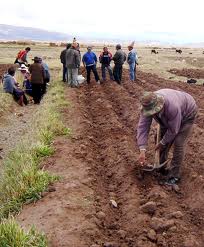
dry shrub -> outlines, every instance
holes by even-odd
[[[58,47],[58,44],[54,43],[55,42],[50,42],[49,45],[51,47]]]
[[[20,40],[15,42],[17,43],[15,44],[20,45],[28,46],[31,45],[35,45],[35,42],[31,41],[27,40],[29,41],[24,40],[22,41]]]
[[[66,47],[67,45],[67,43],[62,42],[60,45],[60,47]]]

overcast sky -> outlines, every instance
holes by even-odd
[[[1,0],[1,5],[0,24],[6,24],[36,27],[48,30],[63,32],[76,36],[94,33],[102,33],[102,35],[109,37],[113,36],[120,37],[136,37],[141,33],[148,37],[148,33],[156,32],[158,38],[173,38],[179,40],[190,42],[200,42],[204,41],[203,15],[204,7],[204,0],[143,0],[139,1],[135,0],[100,0],[59,0],[53,1],[49,0],[14,0],[6,1]],[[164,35],[160,33],[169,33]]]

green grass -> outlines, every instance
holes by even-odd
[[[13,218],[11,218],[7,220],[3,220],[0,225],[0,246],[3,247],[47,247],[47,240],[44,234],[37,232],[37,230],[33,227],[27,232],[26,232],[15,222]]]
[[[58,82],[53,83],[37,112],[33,116],[32,127],[27,136],[24,136],[23,140],[8,156],[4,161],[0,182],[0,247],[47,247],[47,241],[45,235],[38,233],[33,227],[26,233],[11,217],[21,210],[23,204],[31,203],[41,198],[42,192],[46,190],[49,184],[53,183],[60,178],[39,168],[40,163],[44,158],[53,154],[55,149],[52,146],[52,142],[55,136],[62,135],[71,135],[71,129],[64,126],[61,116],[62,107],[66,107],[69,105],[66,100],[65,102],[63,84],[57,81]]]
[[[49,156],[53,154],[54,154],[54,148],[48,145],[38,144],[40,145],[36,145],[35,149],[34,149],[37,156],[38,157],[44,157]]]
[[[54,137],[61,135],[71,135],[71,130],[64,126],[61,117],[61,110],[65,103],[63,85],[59,82],[55,82],[51,87],[38,110],[33,117],[33,123],[31,131],[28,134],[28,136],[24,136],[24,141],[10,153],[4,163],[2,174],[0,181],[0,220],[7,217],[11,214],[14,214],[19,211],[24,203],[35,201],[41,198],[41,193],[47,188],[50,183],[52,183],[59,178],[44,171],[39,169],[39,165],[42,159],[53,154],[54,150],[51,145]]]

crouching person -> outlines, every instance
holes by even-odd
[[[184,158],[187,140],[190,135],[197,112],[197,106],[194,98],[190,95],[184,92],[171,89],[162,89],[155,92],[146,92],[141,99],[141,114],[137,130],[137,140],[140,152],[139,160],[142,166],[145,162],[146,155],[145,154],[148,141],[148,136],[151,124],[153,119],[160,125],[161,129],[161,141],[157,144],[156,149],[160,151],[160,163],[162,164],[167,160],[169,151],[173,144],[173,157],[171,161],[170,169],[166,169],[162,168],[159,171],[161,174],[166,175],[166,179],[165,184],[170,185],[178,183],[181,177],[181,169]]]
[[[13,95],[15,102],[16,100],[18,104],[22,106],[28,104],[28,101],[25,95],[23,90],[18,87],[18,83],[16,81],[14,77],[15,73],[15,69],[14,67],[10,67],[8,70],[7,74],[4,75],[3,80],[3,86],[4,92],[9,93]]]

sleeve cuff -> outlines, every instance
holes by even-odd
[[[163,141],[162,139],[160,142],[164,147],[166,145]]]
[[[146,151],[146,146],[140,146],[139,149],[140,151],[144,150],[142,151]]]

